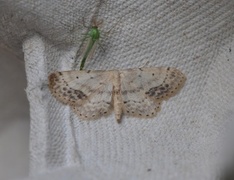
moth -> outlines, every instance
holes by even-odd
[[[93,70],[71,71],[55,72],[49,75],[48,79],[49,83],[49,88],[53,96],[62,103],[70,106],[80,119],[90,120],[99,118],[110,114],[114,109],[115,118],[118,123],[120,123],[123,114],[136,117],[145,118],[151,118],[156,116],[160,109],[162,102],[177,94],[183,86],[186,80],[185,75],[178,69],[170,67],[153,67],[151,68],[144,68],[120,70],[109,70],[105,71],[101,70]]]

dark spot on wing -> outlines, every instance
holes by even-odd
[[[151,96],[151,97],[154,96],[158,97],[162,95],[163,94],[167,93],[169,89],[165,87],[165,84],[161,84],[160,86],[150,88],[149,91],[145,92],[145,94]],[[164,96],[160,97],[163,98],[163,97]]]
[[[128,94],[129,93],[135,93],[137,91],[134,89],[130,90],[126,91],[128,90],[121,91],[121,94],[124,95]]]

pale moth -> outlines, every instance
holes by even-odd
[[[119,124],[123,113],[129,116],[144,118],[150,118],[155,116],[160,111],[160,107],[163,101],[168,99],[178,93],[183,86],[186,80],[185,74],[175,68],[167,67],[158,67],[156,68],[144,68],[120,70],[110,70],[106,71],[98,70],[67,71],[51,73],[49,77],[49,87],[52,94],[59,101],[70,106],[77,115],[82,119],[88,120],[100,118],[102,116],[109,115],[114,108],[115,118]]]

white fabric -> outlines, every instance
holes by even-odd
[[[104,50],[99,46],[91,60],[86,63],[85,69],[118,69],[133,68],[143,66],[148,62],[148,67],[167,66],[176,67],[186,74],[188,80],[180,93],[163,104],[162,109],[156,118],[148,120],[125,117],[120,125],[115,122],[113,114],[107,118],[89,122],[79,120],[72,112],[68,106],[64,106],[52,97],[46,85],[48,74],[55,71],[70,70],[83,33],[88,30],[82,26],[82,16],[88,24],[98,1],[78,2],[74,1],[62,2],[41,1],[33,6],[34,13],[24,15],[24,23],[40,35],[31,36],[24,41],[23,47],[28,83],[27,93],[30,104],[31,120],[31,138],[30,142],[31,158],[31,175],[35,176],[40,173],[54,171],[48,175],[49,179],[62,179],[66,173],[67,177],[93,179],[176,179],[181,180],[214,179],[218,176],[223,167],[225,159],[222,155],[223,144],[219,144],[226,134],[225,127],[228,121],[233,119],[234,95],[234,63],[233,58],[234,44],[233,40],[234,4],[233,0],[187,1],[143,1],[138,0],[120,1],[105,1],[100,8],[97,19],[103,20],[103,25],[100,29],[103,36],[100,43]],[[23,4],[29,9],[32,5]],[[59,177],[56,171],[63,172]],[[33,25],[32,19],[36,20]]]

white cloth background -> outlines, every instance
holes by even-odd
[[[21,0],[16,3],[12,1],[3,1],[5,9],[0,32],[0,36],[4,44],[19,53],[20,44],[23,40],[23,48],[28,82],[27,93],[30,104],[31,124],[30,148],[31,154],[31,172],[32,178],[64,179],[64,177],[76,179],[78,177],[86,179],[172,179],[216,179],[227,161],[222,153],[224,148],[223,138],[225,137],[227,123],[234,118],[234,44],[233,40],[234,28],[234,1],[230,0],[172,1],[161,0],[155,1],[145,0],[113,1],[109,0],[97,7],[98,1],[33,1]],[[104,22],[100,29],[102,36],[100,43],[104,50],[99,46],[91,60],[86,63],[85,69],[117,69],[134,68],[146,65],[151,67],[164,66],[178,67],[187,77],[187,81],[184,87],[178,95],[163,103],[161,111],[156,118],[148,120],[128,117],[124,117],[120,125],[116,123],[113,114],[107,118],[89,122],[79,120],[73,113],[68,106],[64,106],[52,97],[46,85],[48,74],[55,71],[70,70],[77,50],[80,47],[82,36],[88,30],[82,24],[82,17],[89,26],[92,15]],[[55,174],[37,176],[35,175],[51,171]],[[111,29],[110,33],[104,33]]]

